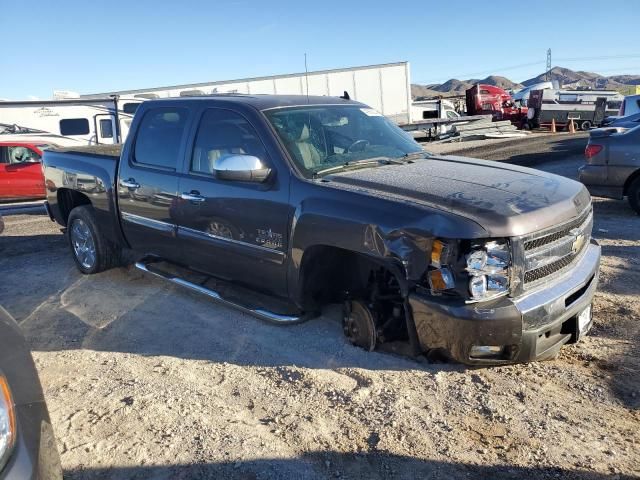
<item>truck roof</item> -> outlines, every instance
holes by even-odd
[[[209,101],[213,100],[247,104],[251,105],[259,110],[265,110],[273,108],[313,105],[352,105],[365,107],[365,105],[359,102],[338,97],[326,96],[284,95],[260,94],[213,94],[211,95],[202,95],[190,97],[176,97],[150,100],[147,102],[170,102],[178,100],[181,101]]]

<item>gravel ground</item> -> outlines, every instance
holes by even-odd
[[[565,347],[557,360],[509,367],[469,369],[456,364],[419,362],[385,353],[369,353],[348,345],[342,335],[338,308],[328,308],[322,316],[299,326],[274,327],[124,267],[87,278],[77,273],[63,236],[49,219],[37,214],[5,216],[6,228],[0,239],[0,302],[20,322],[33,347],[56,433],[66,478],[71,479],[368,479],[547,478],[598,479],[640,478],[640,220],[624,202],[595,199],[595,233],[603,247],[602,280],[594,305],[594,326],[590,335],[577,345]],[[577,157],[546,164],[544,169],[571,176],[581,160]]]

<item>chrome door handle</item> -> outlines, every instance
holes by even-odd
[[[120,185],[123,187],[129,188],[133,188],[135,189],[140,188],[140,184],[136,182],[133,178],[129,178],[128,180],[120,180]]]
[[[189,201],[196,202],[200,203],[205,201],[205,197],[201,196],[198,192],[185,192],[180,195],[181,199]]]

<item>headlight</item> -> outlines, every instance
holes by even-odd
[[[0,471],[3,469],[12,451],[15,441],[16,429],[15,414],[13,402],[6,379],[0,373]]]
[[[509,246],[505,239],[498,241],[492,241],[479,245],[474,245],[471,252],[467,255],[466,260],[467,265],[466,270],[470,276],[469,285],[470,303],[492,299],[507,294],[509,290],[509,279],[510,255]]]

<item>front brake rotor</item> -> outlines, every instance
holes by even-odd
[[[343,330],[345,335],[352,344],[373,352],[377,343],[377,334],[374,315],[364,303],[358,300],[348,300],[344,303],[343,310]]]

